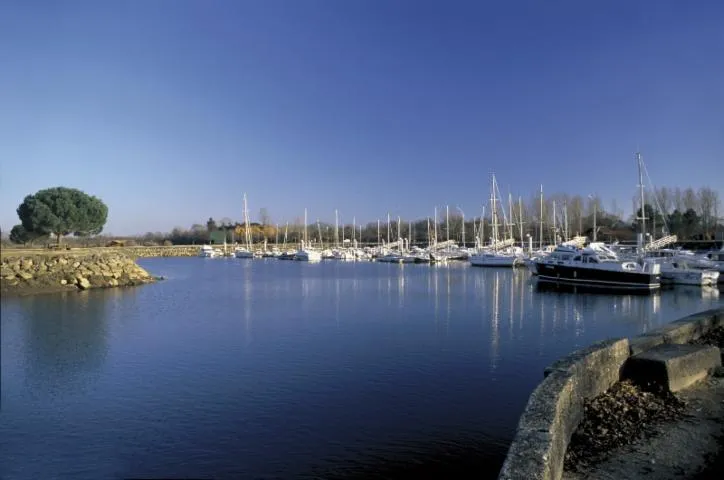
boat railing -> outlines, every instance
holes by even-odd
[[[676,243],[678,239],[676,235],[669,235],[656,240],[651,242],[645,245],[642,249],[646,252],[663,248],[670,245]]]

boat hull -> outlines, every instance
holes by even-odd
[[[692,285],[703,286],[716,285],[721,276],[717,271],[696,270],[680,271],[668,271],[664,270],[661,275],[662,283],[681,285]]]
[[[539,281],[562,283],[577,285],[585,285],[593,287],[638,290],[654,290],[660,288],[661,282],[661,273],[633,272],[587,268],[576,266],[535,262],[536,275]]]
[[[498,256],[488,255],[473,255],[468,258],[472,266],[487,267],[500,267],[511,268],[520,263],[520,258],[513,256],[506,256],[502,255]]]

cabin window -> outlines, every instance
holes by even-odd
[[[581,261],[581,256],[579,255],[580,256],[575,256],[573,260],[574,261]]]
[[[589,258],[589,263],[599,263],[597,259],[593,257]]]

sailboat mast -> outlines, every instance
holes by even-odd
[[[338,222],[338,212],[335,208],[335,229],[334,233],[335,237],[335,246],[338,247],[339,245],[339,241]]]
[[[492,212],[492,217],[493,226],[492,224],[493,234],[493,239],[494,251],[497,252],[498,244],[498,234],[496,196],[495,192],[496,190],[496,184],[495,177],[493,174],[491,183],[492,187],[491,190]]]
[[[449,231],[450,233],[449,224],[449,207],[450,206],[446,205],[446,241],[448,241],[450,240]]]
[[[540,205],[539,228],[539,247],[541,251],[543,248],[543,213],[544,209],[543,196],[543,186],[541,183],[540,192]]]
[[[461,209],[462,221],[462,245],[464,249],[466,247],[465,236],[465,220],[464,211],[463,213]]]
[[[437,207],[435,207],[434,212],[434,227],[433,225],[434,231],[434,241],[433,245],[436,245],[437,243],[437,237],[438,239],[437,230],[438,223],[437,216]]]
[[[523,218],[522,201],[522,197],[519,196],[519,233],[521,241],[521,248],[525,248],[523,236],[524,232],[523,231]]]
[[[249,222],[247,202],[247,198],[245,192],[243,196],[244,210],[245,233],[245,239],[247,246],[247,250],[250,250],[251,246],[250,243]]]
[[[390,241],[391,231],[390,219],[390,215],[388,212],[387,217],[387,242],[389,245]]]
[[[514,225],[513,212],[512,199],[512,195],[509,191],[509,234],[510,238],[513,238],[513,231]]]
[[[304,243],[303,248],[307,248],[307,210],[305,207],[304,212],[304,230],[303,241]]]
[[[557,201],[553,200],[553,245],[558,245],[558,237],[557,233],[558,231],[556,228],[556,202]]]
[[[643,173],[641,156],[640,152],[637,152],[636,155],[638,167],[639,180],[640,196],[640,202],[641,214],[639,218],[641,221],[641,246],[645,245],[646,241],[646,226],[645,203],[645,197],[643,177]]]
[[[484,229],[485,221],[485,206],[483,206],[482,211],[480,230],[480,245],[482,248],[485,244],[485,227]]]

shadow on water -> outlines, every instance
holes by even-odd
[[[420,479],[437,478],[457,478],[496,479],[506,454],[509,441],[482,437],[479,433],[467,435],[458,433],[442,436],[438,439],[431,439],[425,442],[418,440],[388,446],[384,449],[368,452],[354,460],[346,459],[336,462],[334,466],[316,468],[307,476],[311,478],[322,478],[332,480],[391,479],[414,478]]]

